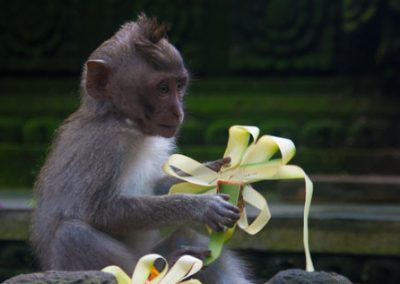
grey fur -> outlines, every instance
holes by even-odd
[[[238,209],[227,202],[227,197],[220,195],[190,195],[156,196],[154,191],[164,192],[175,180],[168,178],[162,178],[161,170],[162,158],[167,155],[172,148],[174,138],[164,138],[143,134],[146,121],[141,121],[141,127],[117,107],[125,102],[107,99],[110,94],[94,98],[88,95],[85,85],[87,73],[84,68],[82,83],[82,102],[80,108],[65,121],[58,131],[51,150],[35,184],[37,207],[34,214],[31,239],[43,269],[70,270],[99,270],[108,265],[118,265],[130,275],[139,257],[152,251],[156,243],[169,243],[168,239],[160,242],[159,229],[168,226],[191,226],[198,223],[205,224],[215,229],[233,225],[239,217]],[[223,283],[222,279],[228,283],[246,283],[242,266],[230,252],[225,252],[218,263],[209,267],[201,274],[205,283]],[[139,91],[147,94],[155,89],[143,82],[133,82],[127,85],[130,89],[125,92],[122,86],[114,82],[115,89],[109,91],[108,86],[98,91],[106,91],[112,94],[119,92],[121,99],[139,97]],[[202,252],[207,252],[207,246],[204,237],[194,237],[191,232],[189,246],[200,247]],[[186,252],[179,247],[168,245],[165,251],[166,257]],[[109,48],[121,44],[112,38],[102,47]],[[143,111],[143,105],[132,105],[130,110]],[[153,69],[145,64],[141,67],[135,65],[137,71]],[[113,79],[125,76],[125,72],[117,71]],[[127,30],[126,25],[122,28],[123,32],[135,32],[136,28]],[[131,174],[135,175],[136,180],[124,179]],[[221,167],[221,161],[217,161],[216,165]],[[94,54],[100,53],[99,48]],[[226,271],[223,275],[219,272]],[[131,67],[125,70],[135,69]]]

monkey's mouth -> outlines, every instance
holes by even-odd
[[[158,128],[158,135],[168,138],[173,137],[176,133],[179,127],[179,124],[168,124],[160,123],[162,124],[157,124]]]
[[[158,126],[162,128],[172,130],[176,129],[179,125],[175,124],[170,124],[172,125],[166,124],[159,124]]]

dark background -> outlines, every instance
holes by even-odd
[[[395,82],[391,82],[399,68],[400,30],[400,5],[398,0],[347,0],[339,1],[317,0],[268,0],[242,1],[238,0],[198,1],[134,1],[118,0],[54,1],[42,0],[30,1],[22,0],[8,1],[2,0],[0,5],[1,15],[1,26],[0,71],[2,75],[45,76],[77,76],[85,59],[91,51],[112,34],[126,21],[133,20],[141,10],[172,24],[170,39],[182,52],[195,75],[213,76],[218,75],[286,76],[297,75],[370,75],[382,81],[383,87],[394,88]]]

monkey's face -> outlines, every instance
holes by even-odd
[[[113,95],[113,101],[117,108],[126,116],[132,120],[145,135],[167,137],[167,138],[175,136],[181,125],[184,117],[183,106],[183,98],[185,94],[188,82],[188,75],[186,70],[183,66],[167,71],[161,71],[155,70],[148,66],[140,69],[140,72],[135,72],[135,77],[130,79],[124,78],[122,85],[120,81],[118,93]],[[137,65],[135,71],[139,70]]]
[[[155,73],[147,82],[145,90],[141,95],[139,102],[142,108],[144,120],[142,131],[146,134],[151,135],[157,135],[165,137],[172,137],[176,135],[183,121],[184,116],[183,107],[183,99],[186,91],[188,78],[185,70],[181,70],[180,72],[165,72]]]

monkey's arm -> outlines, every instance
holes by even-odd
[[[132,142],[119,133],[103,127],[103,132],[85,130],[85,137],[89,137],[87,143],[81,144],[80,155],[75,154],[84,165],[72,173],[77,178],[70,178],[70,190],[74,190],[75,204],[84,206],[84,212],[83,217],[87,223],[100,230],[117,234],[134,228],[143,230],[154,229],[169,225],[184,225],[196,223],[205,223],[215,230],[222,230],[224,226],[233,226],[239,217],[239,209],[228,202],[229,197],[225,195],[194,195],[148,196],[124,196],[119,186],[119,178],[123,170],[124,158]]]
[[[159,196],[147,196],[129,197],[119,196],[107,202],[92,214],[88,222],[99,229],[113,233],[123,233],[134,228],[143,230],[156,229],[170,225],[190,225],[194,223],[202,223],[206,224],[215,230],[222,230],[224,226],[232,227],[239,218],[239,209],[226,201],[230,198],[226,195],[197,195],[181,194],[183,195]]]

